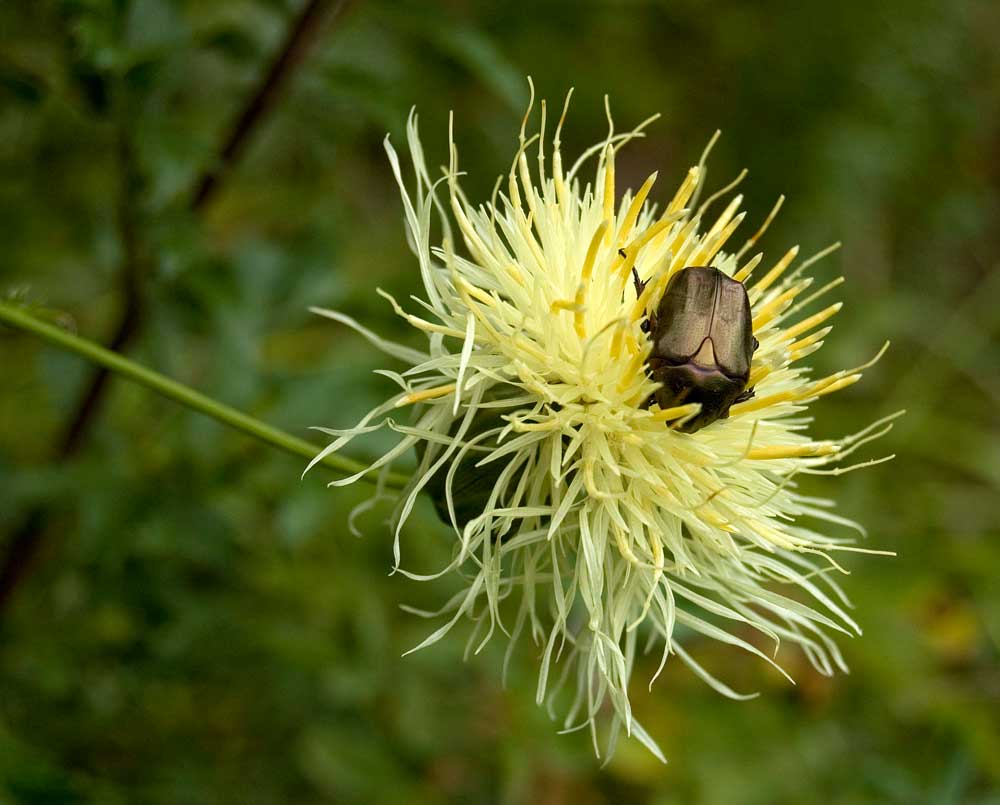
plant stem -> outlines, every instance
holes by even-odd
[[[318,448],[309,442],[289,434],[160,374],[98,344],[40,320],[21,309],[6,302],[0,302],[0,321],[38,336],[49,343],[61,347],[179,403],[291,454],[311,459],[317,454]],[[342,456],[330,455],[322,460],[321,464],[341,475],[352,475],[363,470],[365,465]],[[399,489],[406,485],[408,477],[392,472],[385,479],[386,486]],[[375,482],[377,471],[361,477],[368,482]]]

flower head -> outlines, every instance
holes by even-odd
[[[631,713],[627,687],[638,648],[658,645],[662,666],[672,654],[725,696],[743,698],[700,666],[683,645],[692,632],[740,647],[773,664],[772,658],[732,631],[748,625],[774,640],[798,644],[818,670],[827,675],[845,664],[829,633],[858,631],[839,587],[829,577],[837,551],[856,550],[847,539],[820,533],[813,524],[854,525],[832,512],[831,503],[798,493],[797,474],[838,474],[852,468],[832,465],[889,429],[891,416],[847,438],[829,442],[810,439],[805,411],[812,401],[857,382],[864,366],[815,379],[801,361],[821,347],[840,304],[809,308],[840,281],[813,291],[805,270],[819,255],[796,265],[797,247],[769,263],[753,248],[781,203],[753,236],[734,249],[741,196],[722,202],[736,182],[702,200],[706,158],[690,169],[662,208],[650,200],[656,173],[635,192],[616,188],[615,155],[651,121],[623,134],[613,131],[568,166],[559,147],[569,97],[549,144],[544,101],[538,134],[528,136],[526,114],[512,168],[498,180],[489,203],[472,203],[461,190],[457,147],[450,137],[450,163],[439,181],[430,178],[413,114],[407,128],[415,181],[408,188],[397,153],[386,140],[386,150],[402,194],[409,240],[419,265],[425,296],[410,313],[382,291],[397,313],[426,337],[421,350],[387,342],[340,313],[316,311],[353,327],[409,368],[384,373],[402,388],[354,427],[340,431],[323,456],[380,426],[399,432],[399,443],[372,466],[385,469],[416,445],[420,463],[396,510],[394,556],[400,568],[399,533],[421,491],[430,491],[456,535],[453,561],[440,572],[461,571],[469,584],[438,613],[448,619],[417,648],[434,643],[463,617],[474,621],[469,646],[479,648],[497,631],[533,641],[541,655],[537,701],[567,704],[565,727],[589,726],[595,741],[606,725],[610,752],[622,727],[659,755],[659,749]],[[660,409],[651,399],[658,387],[647,368],[652,346],[645,324],[672,276],[687,266],[712,266],[746,286],[756,340],[748,383],[755,395],[732,405],[727,415],[690,434],[682,427],[700,412],[697,402]],[[413,412],[409,424],[398,424],[391,415],[406,406]],[[775,590],[778,585],[798,587],[797,599]],[[432,245],[432,231],[440,227],[440,245]]]

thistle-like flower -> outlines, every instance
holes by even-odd
[[[659,647],[661,668],[672,654],[723,695],[744,699],[698,664],[683,644],[695,634],[737,646],[773,664],[773,659],[737,633],[751,627],[774,641],[794,642],[823,675],[846,667],[830,632],[861,632],[845,610],[846,598],[831,576],[837,551],[859,550],[847,539],[818,532],[811,523],[855,526],[832,511],[832,502],[797,492],[797,474],[839,474],[851,469],[838,462],[891,427],[891,416],[839,441],[816,441],[807,436],[809,403],[857,382],[865,365],[814,380],[802,361],[821,347],[840,303],[810,313],[806,308],[841,280],[811,292],[805,269],[835,246],[796,266],[797,247],[770,265],[751,251],[782,203],[739,249],[726,250],[743,218],[738,195],[716,214],[710,211],[743,177],[701,201],[707,151],[662,209],[649,200],[656,173],[637,190],[616,195],[615,155],[655,117],[626,133],[609,132],[567,169],[559,145],[569,96],[547,151],[545,102],[537,135],[528,136],[529,106],[510,173],[498,179],[489,204],[470,203],[461,189],[457,147],[450,133],[450,163],[437,182],[430,178],[413,114],[407,126],[414,185],[408,187],[398,155],[386,139],[385,147],[402,195],[408,238],[419,265],[425,296],[410,313],[380,289],[399,316],[427,337],[422,350],[388,342],[341,313],[315,311],[350,326],[409,368],[382,372],[402,389],[347,430],[324,430],[335,439],[317,459],[380,427],[399,432],[399,442],[371,466],[384,471],[415,446],[420,462],[395,511],[394,567],[401,568],[400,532],[421,492],[430,492],[457,536],[451,564],[430,578],[455,570],[469,583],[436,614],[447,620],[416,648],[431,645],[465,617],[473,622],[468,647],[478,651],[498,629],[509,635],[508,659],[518,637],[527,635],[540,655],[537,701],[566,707],[565,728],[589,727],[598,753],[605,733],[609,755],[622,728],[663,757],[631,712],[627,688],[638,648]],[[748,385],[755,393],[697,432],[685,433],[682,426],[700,411],[697,402],[661,409],[651,400],[657,387],[646,366],[652,346],[645,323],[672,276],[687,266],[712,266],[746,285],[756,340]],[[413,409],[408,425],[393,419],[406,406]],[[797,599],[776,591],[797,586]],[[332,483],[351,484],[362,474]]]

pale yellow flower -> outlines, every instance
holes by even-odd
[[[596,751],[605,725],[609,753],[622,727],[661,757],[660,750],[632,714],[627,690],[637,650],[658,643],[662,666],[672,654],[727,697],[742,698],[697,663],[682,643],[693,632],[774,660],[735,633],[748,624],[773,640],[797,643],[822,674],[846,667],[830,633],[860,631],[845,609],[846,598],[830,576],[835,552],[857,550],[845,536],[827,536],[813,524],[857,527],[834,512],[833,503],[796,492],[797,474],[838,474],[853,468],[835,464],[891,427],[890,416],[849,437],[833,441],[810,438],[807,405],[858,380],[865,365],[814,380],[801,361],[821,347],[840,304],[808,308],[840,280],[812,292],[804,269],[832,248],[796,265],[797,247],[769,263],[753,248],[781,202],[759,231],[734,250],[741,195],[722,203],[736,182],[701,201],[706,157],[689,171],[662,208],[650,201],[656,173],[635,192],[616,188],[615,155],[651,121],[623,134],[613,131],[567,167],[559,146],[566,107],[548,144],[544,101],[537,135],[528,136],[526,115],[513,165],[485,205],[469,201],[461,191],[458,150],[450,137],[450,164],[436,183],[428,172],[413,114],[407,127],[412,184],[387,139],[386,149],[402,194],[408,237],[419,266],[425,295],[407,311],[382,290],[398,314],[427,338],[421,350],[384,341],[341,313],[316,311],[356,329],[408,368],[401,372],[382,371],[402,388],[353,428],[329,432],[337,438],[321,455],[340,450],[355,437],[384,426],[400,433],[399,443],[372,466],[383,469],[421,445],[420,463],[396,510],[394,556],[401,565],[400,529],[433,477],[456,534],[454,560],[440,572],[460,571],[469,584],[438,613],[447,620],[417,648],[436,642],[464,617],[474,622],[468,645],[478,650],[498,629],[536,644],[541,657],[537,701],[561,703],[560,688],[571,687],[564,727],[590,727]],[[676,428],[698,408],[690,405],[665,410],[642,406],[656,387],[643,368],[651,345],[640,324],[674,272],[691,265],[711,265],[747,284],[758,348],[753,356],[750,384],[757,396],[733,406],[729,415],[690,435]],[[479,471],[488,480],[471,513],[461,516],[463,485]],[[649,285],[638,300],[629,276],[633,266]],[[798,600],[774,591],[778,585],[798,587]],[[413,409],[409,425],[394,421],[404,407]]]

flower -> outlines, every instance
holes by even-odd
[[[743,219],[738,195],[717,214],[708,213],[743,177],[700,202],[709,147],[661,211],[650,199],[655,173],[636,191],[616,195],[615,155],[655,117],[624,133],[609,132],[566,169],[559,143],[569,97],[548,146],[544,101],[538,134],[528,137],[529,105],[510,172],[498,180],[489,203],[474,204],[461,191],[458,152],[449,126],[450,163],[436,182],[428,173],[414,113],[406,128],[415,184],[408,189],[398,155],[386,138],[386,151],[402,194],[408,238],[418,262],[426,296],[411,313],[380,289],[397,314],[427,338],[421,350],[383,340],[342,313],[314,311],[352,327],[409,369],[381,372],[402,388],[350,429],[325,431],[336,438],[319,458],[378,428],[393,428],[401,439],[371,467],[384,471],[416,445],[420,462],[395,511],[394,567],[401,569],[400,531],[421,492],[430,490],[457,537],[449,566],[424,580],[457,570],[468,584],[436,614],[448,619],[416,649],[438,641],[462,618],[472,619],[469,646],[478,651],[498,629],[509,635],[508,657],[519,637],[527,635],[541,653],[537,702],[568,703],[564,727],[589,727],[599,755],[605,728],[609,755],[622,728],[663,759],[656,743],[632,715],[627,689],[637,650],[658,640],[662,666],[672,654],[723,695],[744,699],[698,664],[683,645],[692,633],[735,645],[774,665],[772,658],[732,630],[751,627],[775,641],[796,643],[823,675],[846,666],[830,633],[861,632],[846,610],[847,599],[830,575],[836,552],[862,550],[810,526],[811,522],[858,527],[834,513],[831,502],[798,493],[796,475],[846,473],[837,463],[891,427],[890,416],[840,441],[812,440],[804,412],[812,401],[856,383],[866,365],[813,380],[801,361],[821,347],[839,303],[805,314],[807,306],[839,284],[839,279],[811,293],[806,268],[836,245],[795,266],[797,247],[769,266],[752,249],[778,210],[738,250],[725,250]],[[700,407],[695,403],[662,409],[645,403],[657,387],[645,369],[652,344],[642,324],[672,275],[687,266],[711,266],[746,284],[756,339],[749,383],[756,395],[732,406],[728,416],[690,434],[679,429]],[[411,423],[399,424],[391,415],[412,406]],[[648,284],[638,296],[630,279],[633,269]],[[798,599],[774,589],[798,587]],[[441,245],[432,245],[432,229],[439,227]],[[364,473],[331,484],[351,484]],[[595,162],[592,180],[582,175]]]

